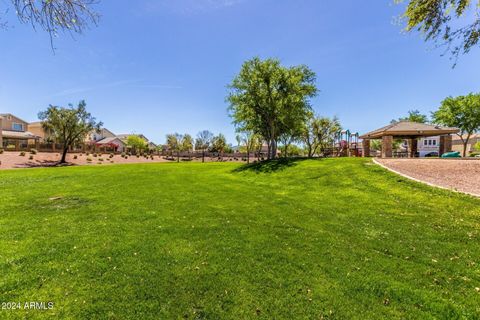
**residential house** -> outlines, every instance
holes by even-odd
[[[39,137],[33,133],[28,131],[29,127],[29,123],[9,113],[4,114],[0,114],[0,147],[9,150],[7,149],[17,150],[22,149],[26,149],[33,144],[37,145],[39,141],[40,137]]]
[[[438,157],[440,152],[440,137],[438,136],[434,136],[432,137],[428,137],[420,138],[417,144],[417,150],[419,154],[419,157]]]
[[[112,132],[105,128],[103,128],[98,131],[94,130],[88,134],[85,140],[86,145],[94,146],[94,148],[98,148],[106,152],[110,151],[115,152],[123,152],[126,147],[126,143]]]

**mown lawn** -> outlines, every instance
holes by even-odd
[[[267,164],[244,170],[236,164],[155,164],[0,171],[0,302],[54,301],[52,311],[0,310],[0,319],[32,318],[121,319],[381,319],[389,318],[430,319],[480,319],[480,200],[425,186],[396,176],[362,159],[330,159]]]

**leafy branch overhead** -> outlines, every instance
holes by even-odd
[[[59,32],[67,32],[82,33],[91,24],[96,25],[100,15],[91,8],[100,1],[98,0],[11,0],[12,5],[20,22],[27,24],[31,24],[35,30],[38,26],[49,34],[51,41],[57,36]]]
[[[480,0],[409,0],[406,10],[402,17],[406,20],[406,31],[410,32],[414,30],[419,31],[423,33],[426,41],[432,40],[440,45],[446,45],[455,59],[460,53],[464,54],[469,52],[474,46],[478,45],[480,38]],[[406,2],[403,0],[396,0],[396,4]]]

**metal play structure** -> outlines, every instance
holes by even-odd
[[[362,157],[362,151],[359,142],[359,132],[351,133],[350,130],[344,130],[337,133],[334,140],[333,145],[333,149],[332,156],[337,157]]]

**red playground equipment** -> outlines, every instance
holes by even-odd
[[[337,133],[334,140],[333,147],[333,151],[332,155],[335,157],[362,157],[362,151],[359,142],[359,132],[351,133],[350,130],[345,130]]]

